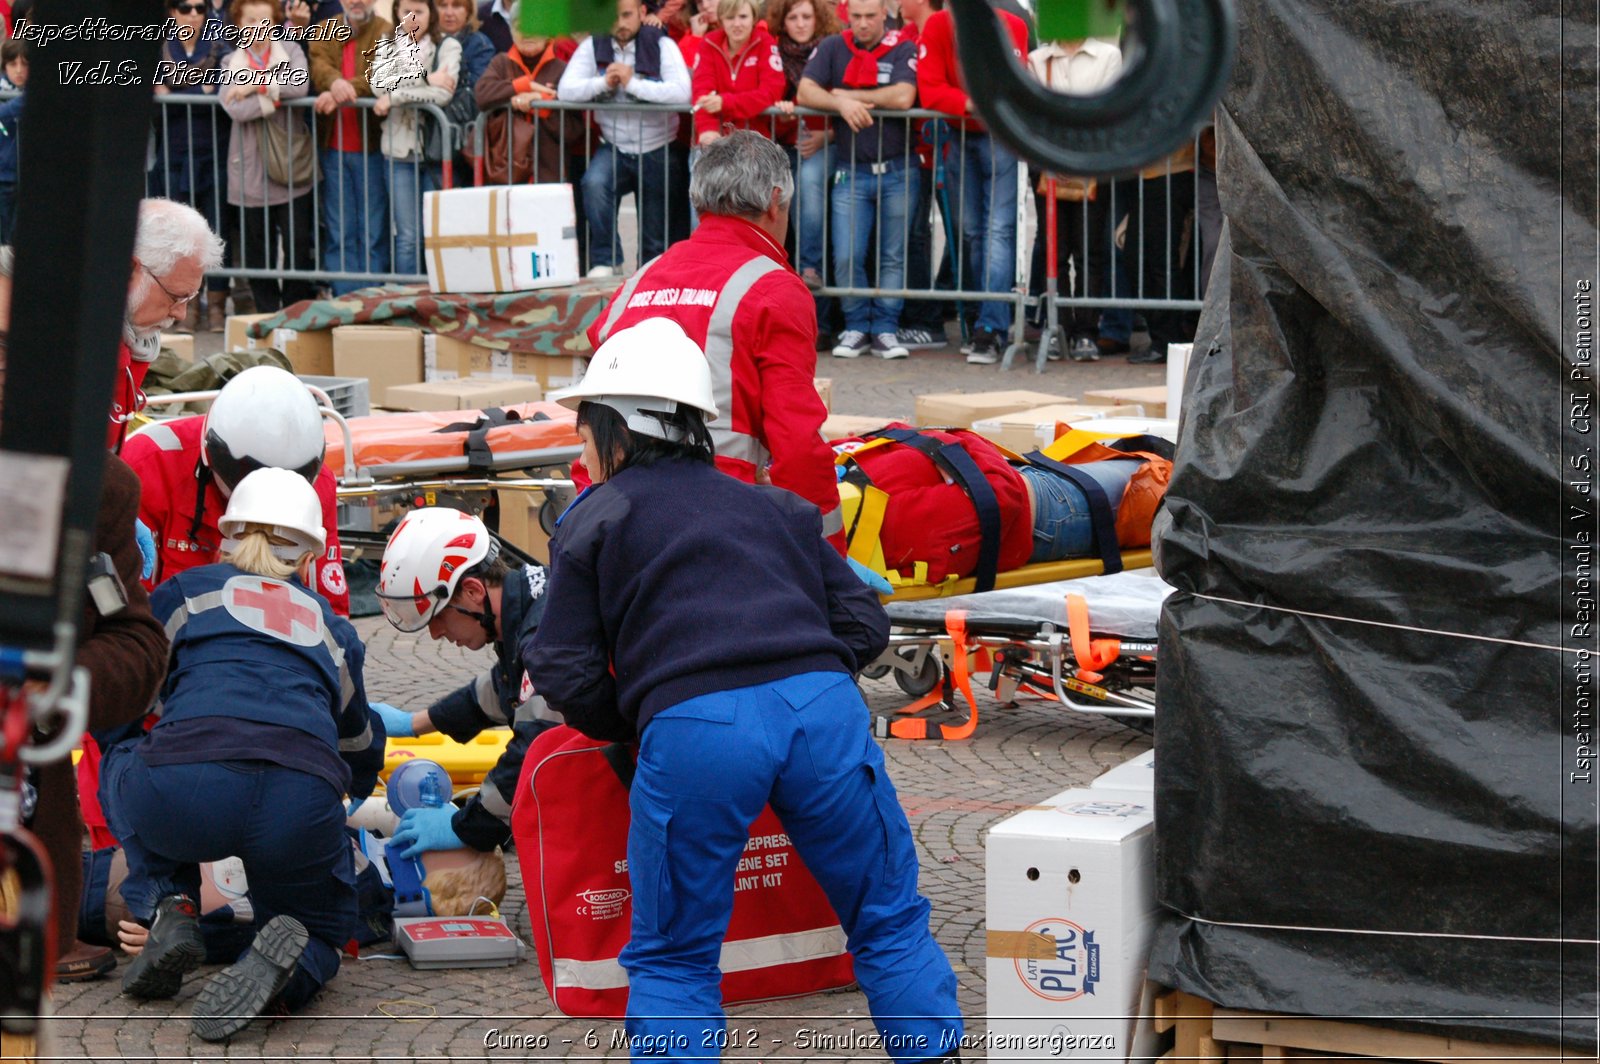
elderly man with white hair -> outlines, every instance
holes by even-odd
[[[150,198],[142,200],[128,289],[127,307],[107,439],[108,449],[119,450],[127,422],[143,404],[142,383],[149,366],[159,354],[161,333],[183,318],[188,305],[201,294],[204,275],[222,267],[224,242],[213,233],[206,218],[192,207],[168,199]]]

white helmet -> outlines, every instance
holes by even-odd
[[[643,435],[675,441],[682,440],[681,432],[663,423],[660,417],[675,413],[680,405],[701,410],[708,424],[718,417],[710,368],[702,350],[684,332],[680,325],[670,318],[653,317],[611,335],[593,354],[582,381],[576,386],[551,393],[548,398],[574,410],[585,400],[609,406],[624,417],[629,428]]]
[[[211,469],[224,492],[231,491],[250,471],[269,466],[290,470],[311,482],[320,470],[325,449],[324,430],[317,403],[303,383],[284,370],[270,366],[258,366],[244,370],[228,381],[211,405],[203,431],[202,462]]]
[[[299,474],[280,468],[263,468],[252,471],[239,481],[230,497],[227,509],[217,525],[225,539],[222,546],[225,553],[232,550],[247,525],[263,526],[272,536],[289,541],[293,546],[274,545],[273,553],[285,561],[296,562],[308,551],[320,556],[326,544],[321,501],[312,485]]]
[[[392,625],[403,632],[419,632],[444,608],[453,596],[463,574],[474,566],[496,559],[499,547],[481,520],[470,514],[445,507],[415,509],[404,517],[388,541],[384,551],[376,593],[385,615]]]

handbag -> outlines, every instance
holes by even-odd
[[[316,181],[318,174],[316,153],[311,134],[302,121],[297,123],[291,114],[281,126],[272,115],[259,120],[261,125],[260,148],[268,178],[279,185],[307,188]],[[291,148],[290,123],[294,123],[300,127],[294,131]]]
[[[569,727],[559,725],[537,736],[524,758],[511,819],[542,982],[557,1010],[571,1017],[620,1018],[626,1013],[628,979],[617,958],[631,935],[632,889],[626,862],[630,813],[628,793],[636,761],[632,748],[591,739]],[[734,884],[734,902],[721,958],[723,1004],[786,998],[845,987],[855,980],[842,928],[818,882],[804,865],[769,805],[756,820]]]

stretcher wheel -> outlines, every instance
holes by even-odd
[[[881,679],[889,673],[891,666],[885,664],[883,665],[872,665],[867,667],[862,670],[861,675],[867,679],[876,680]]]
[[[933,690],[940,682],[941,668],[939,655],[923,649],[919,650],[898,650],[896,655],[913,664],[918,653],[923,654],[921,663],[910,669],[895,668],[895,681],[906,694],[914,698],[923,696]]]

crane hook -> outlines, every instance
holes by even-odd
[[[956,27],[961,66],[968,94],[989,129],[1022,157],[1048,170],[1076,175],[1110,177],[1130,174],[1176,150],[1206,124],[1231,70],[1236,47],[1236,20],[1231,0],[1129,0],[1129,24],[1135,28],[1141,51],[1113,85],[1096,95],[1074,96],[1053,92],[1038,83],[1018,61],[989,0],[949,0]]]

